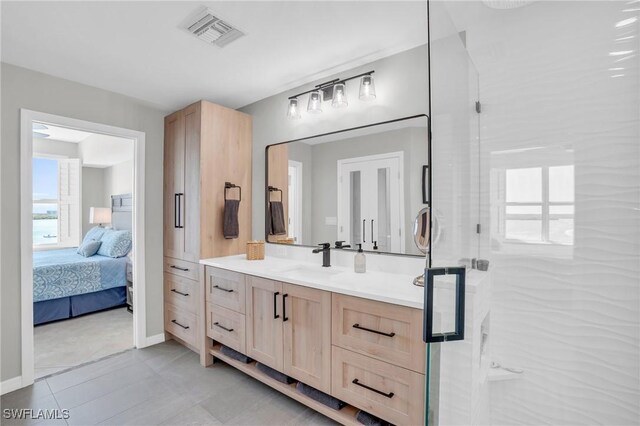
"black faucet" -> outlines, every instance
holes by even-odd
[[[345,241],[336,241],[335,244],[335,248],[338,249],[349,248],[352,246],[350,245],[344,245]]]
[[[322,252],[323,254],[323,262],[322,266],[325,267],[330,267],[330,254],[331,244],[329,243],[323,243],[318,245],[322,248],[313,249],[313,253],[318,253]]]

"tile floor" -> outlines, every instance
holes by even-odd
[[[34,327],[35,365],[35,377],[39,378],[117,353],[133,347],[133,316],[124,307],[87,315],[71,319],[38,326]]]
[[[124,425],[327,425],[336,423],[274,390],[258,381],[219,361],[211,368],[200,367],[198,355],[173,341],[170,341],[141,350],[129,350],[86,365],[39,380],[32,386],[4,395],[0,400],[2,408],[68,409],[70,417],[66,420],[21,421],[2,419],[2,425],[21,424]]]

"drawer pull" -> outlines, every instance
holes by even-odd
[[[186,272],[189,271],[189,270],[190,269],[186,268],[179,267],[175,265],[171,265],[170,267],[174,269],[175,269]]]
[[[189,293],[184,293],[179,291],[175,289],[171,289],[171,292],[173,292],[185,297],[189,296]]]
[[[177,325],[186,330],[187,329],[189,329],[189,326],[185,326],[181,324],[175,320],[171,320],[171,322]]]
[[[229,289],[220,287],[218,285],[214,285],[216,286],[213,286],[213,288],[226,292],[230,293],[235,291],[233,289]]]
[[[387,333],[380,331],[360,326],[357,322],[356,324],[355,324],[351,327],[358,329],[389,337],[393,337],[395,336],[395,332]]]
[[[219,324],[219,322],[215,322],[214,325],[228,332],[233,332],[233,329],[227,328]]]
[[[394,396],[394,392],[386,393],[378,390],[374,388],[368,386],[359,382],[360,381],[356,378],[357,379],[353,379],[352,383],[359,386],[376,393],[384,396],[388,398],[392,398]]]

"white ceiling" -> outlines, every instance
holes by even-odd
[[[66,142],[79,143],[93,134],[91,133],[69,128],[62,127],[43,124],[38,123],[38,125],[34,124],[34,138],[48,139]]]
[[[145,100],[169,110],[177,109],[199,99],[205,99],[235,108],[240,107],[315,79],[427,43],[426,1],[332,1],[186,2],[164,1],[120,2],[2,2],[2,61]],[[221,18],[245,32],[245,36],[222,48],[206,44],[179,27],[189,15],[202,6],[210,7]]]

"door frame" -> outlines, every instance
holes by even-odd
[[[391,159],[398,160],[399,186],[398,185],[399,207],[399,221],[400,233],[399,237],[400,245],[400,249],[399,254],[405,254],[405,209],[404,200],[405,196],[404,177],[404,151],[394,151],[381,154],[376,154],[365,156],[341,159],[337,160],[337,212],[338,236],[340,240],[341,236],[340,227],[340,218],[345,207],[342,202],[342,187],[340,179],[343,166],[354,163],[358,163],[370,161],[385,160]],[[343,233],[349,233],[343,230]]]
[[[145,248],[145,231],[144,226],[145,204],[145,133],[138,131],[25,109],[20,109],[20,222],[21,290],[21,388],[33,384],[35,372],[34,359],[33,292],[32,196],[32,174],[33,136],[32,121],[48,123],[80,130],[130,139],[134,144],[134,189],[133,212],[133,242],[132,249],[135,254],[133,262],[133,276],[134,302],[133,325],[134,347],[142,348],[158,342],[151,342],[147,337],[146,317]]]

